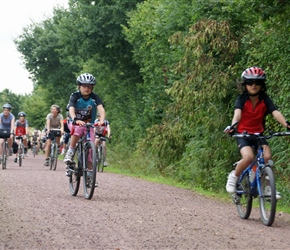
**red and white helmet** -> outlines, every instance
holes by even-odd
[[[266,75],[264,71],[260,68],[255,66],[248,68],[245,70],[243,72],[241,76],[243,79],[244,80],[264,80],[265,82],[266,78]]]

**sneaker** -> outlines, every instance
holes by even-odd
[[[9,148],[9,156],[12,156],[13,154],[12,148]]]
[[[49,158],[45,159],[44,167],[45,166],[49,166]]]
[[[17,156],[14,160],[15,163],[17,163]]]
[[[64,161],[66,163],[73,163],[74,153],[73,151],[69,150],[68,150],[65,156]]]
[[[108,166],[108,163],[105,161],[104,160],[103,166],[106,167]]]
[[[238,178],[239,177],[235,176],[234,171],[234,169],[228,176],[228,178],[226,186],[226,191],[229,193],[235,193],[236,191],[236,187],[238,179]]]
[[[271,187],[269,186],[265,186],[264,193],[265,196],[271,196]],[[276,191],[276,200],[280,200],[281,198],[280,192]]]

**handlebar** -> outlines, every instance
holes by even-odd
[[[244,133],[229,135],[236,138],[246,138],[258,140],[263,139],[267,139],[265,140],[272,138],[276,136],[290,136],[290,132],[272,132],[267,135],[262,135],[258,133],[256,134],[248,134]]]

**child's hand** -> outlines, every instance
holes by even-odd
[[[233,132],[235,130],[230,127],[232,126],[227,126],[224,130],[225,133],[228,134]]]

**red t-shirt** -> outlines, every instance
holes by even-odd
[[[238,133],[242,133],[246,131],[249,134],[259,133],[263,133],[265,129],[265,118],[267,114],[271,113],[277,109],[276,107],[270,98],[266,93],[261,93],[255,107],[252,103],[247,92],[245,92],[237,98],[235,105],[235,109],[241,109],[242,111],[241,118],[238,125],[237,130]]]
[[[21,123],[18,119],[15,123],[16,131],[16,136],[26,135],[26,127],[28,127],[28,123],[27,120],[25,120],[22,122]]]

